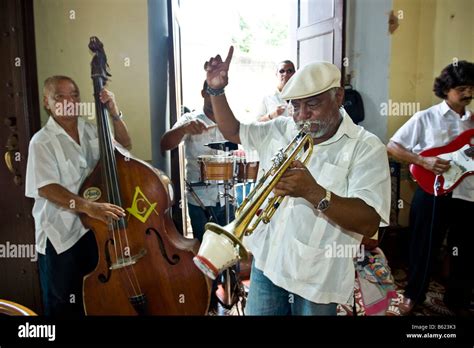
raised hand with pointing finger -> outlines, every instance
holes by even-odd
[[[232,59],[234,49],[231,45],[226,58],[224,62],[219,54],[205,62],[204,68],[207,73],[207,80],[208,86],[212,89],[221,89],[228,85],[228,74],[230,63]]]

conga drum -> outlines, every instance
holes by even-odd
[[[259,166],[259,162],[253,161],[255,162],[248,162],[245,157],[236,157],[237,175],[237,183],[254,183],[257,178]]]
[[[210,155],[202,155],[198,157],[198,162],[200,166],[201,181],[208,183],[222,183],[227,182],[233,180],[234,170],[234,157],[230,156]]]

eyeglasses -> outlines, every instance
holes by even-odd
[[[285,73],[285,72],[289,74],[291,74],[295,72],[295,70],[291,68],[287,69],[280,69],[278,72],[281,74]]]

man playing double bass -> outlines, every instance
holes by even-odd
[[[80,101],[80,92],[75,82],[68,76],[51,76],[44,81],[43,100],[44,106],[50,116],[45,126],[33,136],[30,143],[26,179],[26,196],[36,199],[33,209],[36,233],[36,246],[45,314],[55,316],[79,316],[84,314],[82,296],[83,277],[94,269],[97,263],[97,249],[93,233],[83,226],[78,214],[82,213],[106,222],[126,215],[121,207],[106,203],[97,203],[89,201],[77,195],[82,183],[96,165],[100,156],[97,130],[95,126],[87,122],[79,115],[77,106]],[[126,126],[122,119],[113,93],[104,88],[100,94],[100,101],[106,105],[112,120],[116,141],[126,148],[131,148],[131,140]]]
[[[275,195],[287,196],[267,225],[260,224],[252,235],[243,240],[254,256],[246,313],[252,315],[336,315],[337,303],[346,303],[350,299],[354,285],[353,254],[336,255],[336,249],[328,256],[328,248],[358,247],[363,236],[372,237],[377,231],[380,224],[388,224],[390,201],[390,186],[387,154],[384,146],[376,136],[355,125],[342,107],[344,91],[340,86],[340,70],[332,64],[324,62],[316,62],[299,69],[284,87],[281,97],[292,102],[294,109],[293,117],[280,117],[265,123],[240,124],[234,116],[227,102],[224,89],[228,83],[228,73],[233,51],[232,46],[225,62],[218,55],[206,63],[208,88],[219,129],[229,141],[257,150],[262,168],[270,169],[273,155],[281,148],[285,148],[298,132],[297,125],[307,121],[312,122],[310,133],[316,145],[307,166],[296,160],[274,188]]]

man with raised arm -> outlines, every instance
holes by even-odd
[[[246,313],[252,315],[336,315],[337,303],[347,303],[352,296],[354,284],[353,252],[338,253],[335,249],[352,250],[358,247],[363,236],[372,236],[377,232],[379,225],[386,225],[389,219],[390,199],[389,167],[385,147],[376,136],[355,125],[342,107],[344,91],[340,86],[340,70],[332,64],[324,62],[311,63],[299,70],[288,82],[282,91],[282,99],[291,100],[294,107],[294,117],[280,117],[274,120],[246,125],[238,122],[228,104],[224,90],[229,80],[229,70],[233,52],[232,46],[224,62],[219,55],[206,62],[208,89],[219,129],[228,140],[257,150],[261,167],[267,170],[271,165],[271,159],[276,152],[291,142],[303,122],[311,122],[310,132],[316,147],[306,167],[296,160],[274,189],[274,195],[287,195],[268,225],[261,224],[244,242],[254,256]]]

